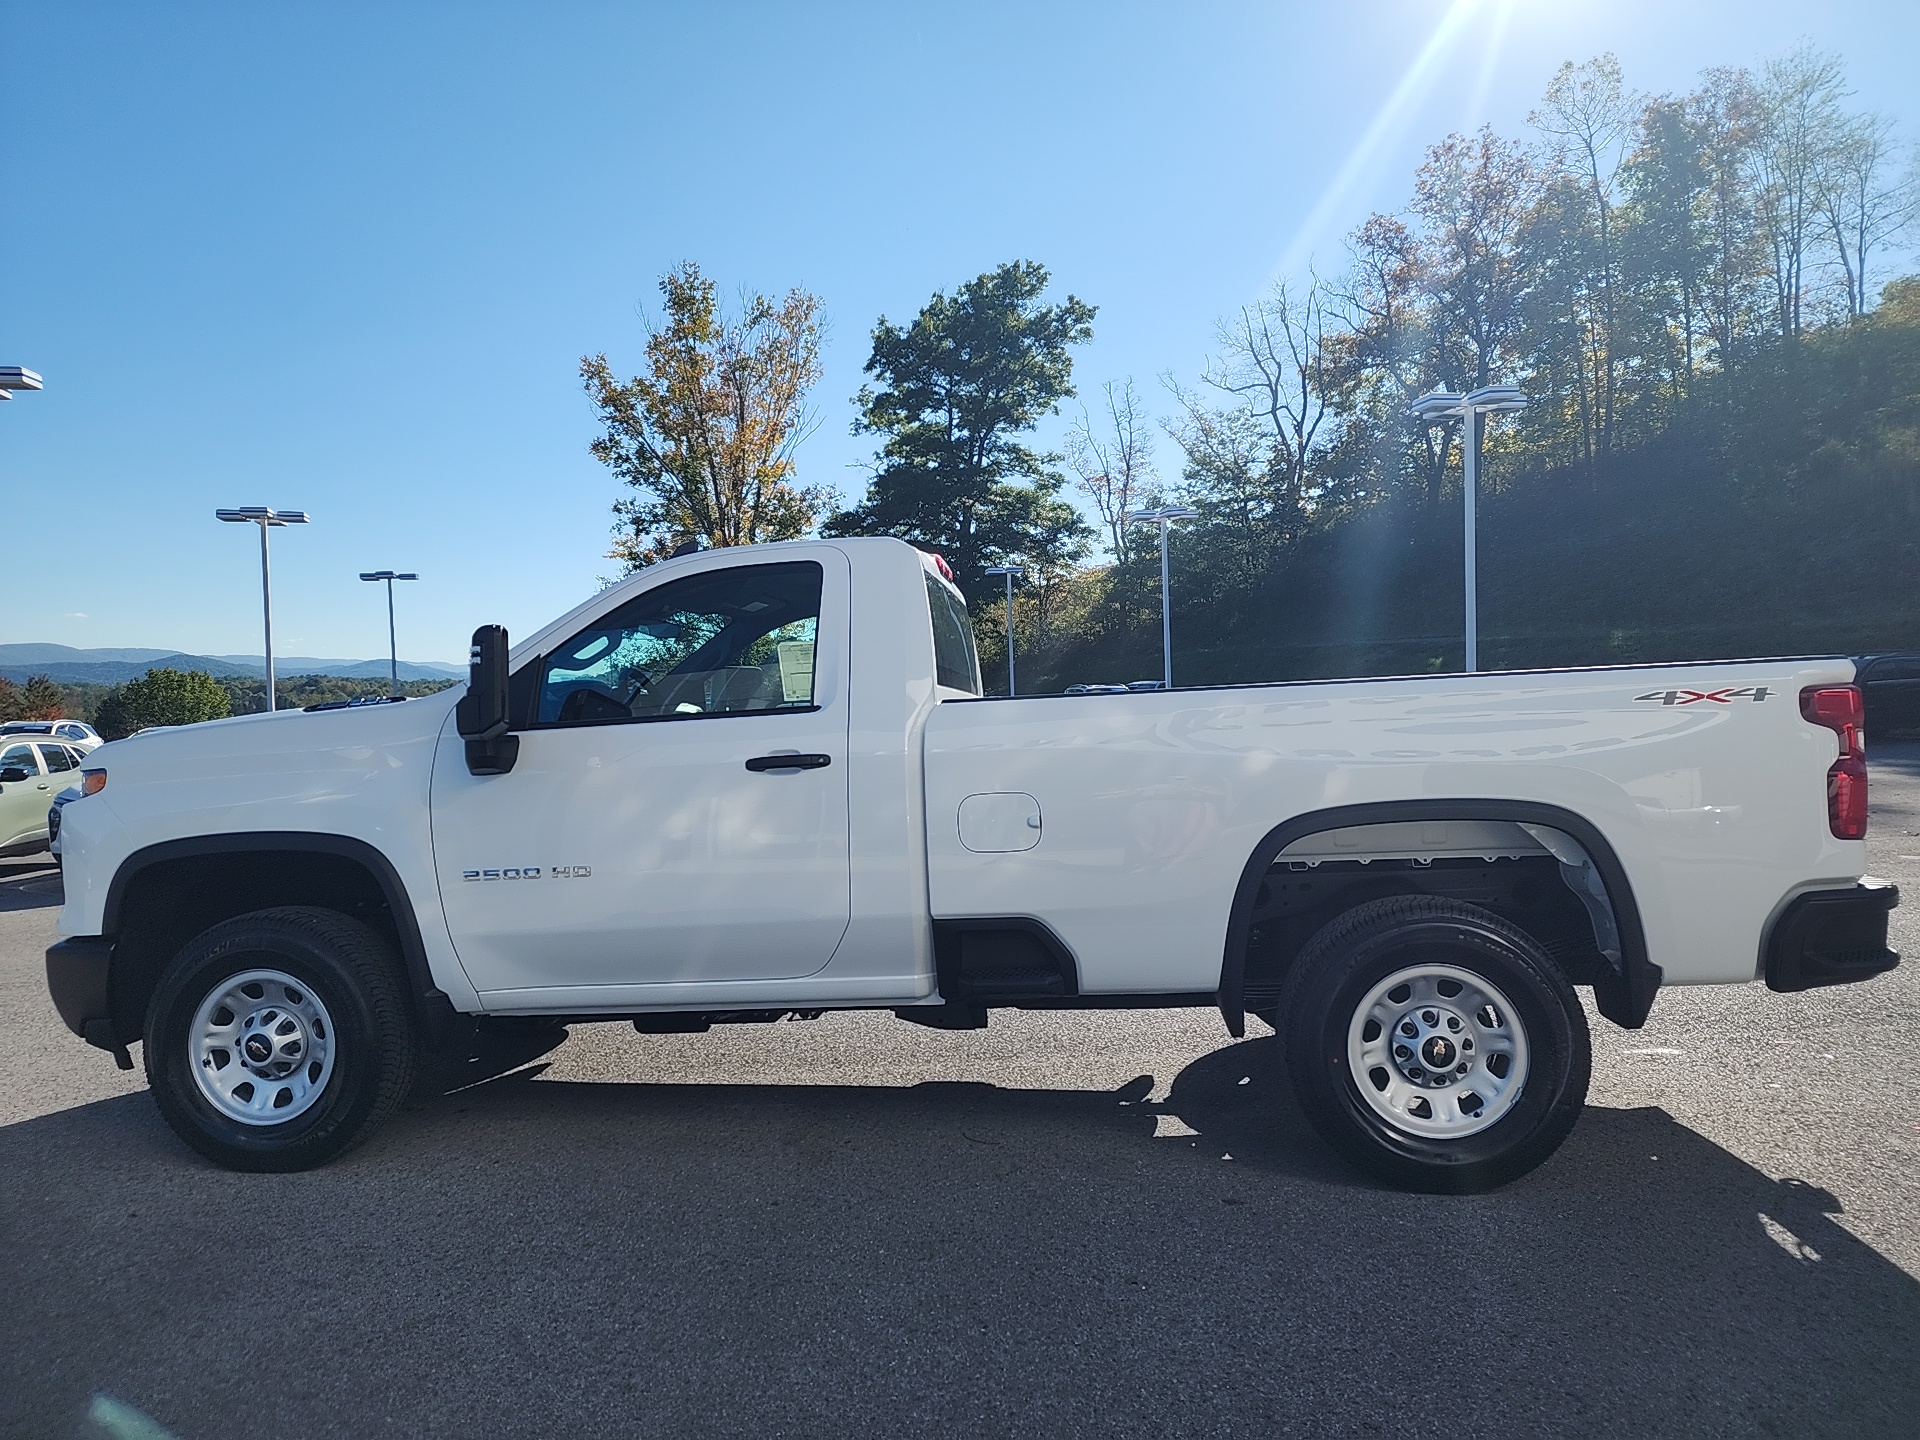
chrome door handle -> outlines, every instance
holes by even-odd
[[[754,772],[765,772],[785,770],[809,770],[827,767],[831,764],[831,755],[815,753],[790,753],[786,754],[774,754],[751,758],[745,761],[745,769]]]

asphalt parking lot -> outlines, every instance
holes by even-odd
[[[1489,1197],[1421,1198],[1376,1189],[1331,1157],[1294,1110],[1265,1035],[1234,1043],[1211,1013],[997,1014],[986,1033],[947,1035],[866,1014],[689,1037],[642,1037],[619,1025],[579,1027],[549,1054],[495,1052],[442,1076],[368,1146],[315,1174],[241,1177],[215,1169],[174,1141],[133,1075],[67,1034],[47,1001],[41,957],[57,915],[58,877],[41,862],[0,862],[0,1435],[75,1436],[96,1393],[136,1406],[178,1436],[989,1435],[1709,1433],[1915,1435],[1920,1426],[1920,963],[1862,986],[1786,997],[1753,986],[1664,993],[1642,1032],[1597,1023],[1590,1107],[1562,1152],[1531,1177]],[[1894,943],[1920,957],[1920,745],[1875,746],[1873,868],[1908,887]]]

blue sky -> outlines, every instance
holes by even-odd
[[[831,328],[818,429],[799,453],[803,479],[858,495],[872,441],[847,433],[870,327],[1005,259],[1034,258],[1101,313],[1076,368],[1083,394],[1110,378],[1196,375],[1216,320],[1307,259],[1337,270],[1343,236],[1372,209],[1399,209],[1424,146],[1483,120],[1516,135],[1556,65],[1612,49],[1638,89],[1682,90],[1704,65],[1756,63],[1805,37],[1844,56],[1859,103],[1895,113],[1909,138],[1920,5],[1859,0],[1354,0],[1347,4],[585,5],[14,5],[0,9],[0,361],[38,368],[48,387],[0,410],[0,482],[14,497],[0,559],[0,639],[231,653],[259,650],[257,547],[251,529],[215,523],[215,506],[265,504],[312,511],[312,526],[276,533],[276,647],[286,654],[384,655],[383,587],[356,582],[360,569],[417,569],[401,596],[401,654],[457,661],[475,624],[497,620],[519,634],[584,598],[616,568],[605,556],[615,482],[585,451],[595,427],[575,371],[585,351],[637,369],[643,337],[636,311],[666,267],[690,256],[726,286],[821,295]]]

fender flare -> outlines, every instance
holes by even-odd
[[[1525,801],[1424,799],[1333,807],[1297,815],[1270,830],[1251,853],[1238,884],[1228,922],[1218,996],[1220,1011],[1231,1035],[1239,1039],[1245,1032],[1245,965],[1254,904],[1262,880],[1279,854],[1295,841],[1321,831],[1380,823],[1478,820],[1529,823],[1560,830],[1580,844],[1594,864],[1607,891],[1619,933],[1622,958],[1620,971],[1594,987],[1597,1007],[1605,1018],[1628,1030],[1643,1026],[1663,979],[1663,970],[1648,957],[1644,931],[1630,882],[1612,846],[1595,826],[1578,814],[1556,806]]]
[[[253,831],[203,835],[160,842],[134,851],[122,861],[109,884],[102,917],[103,934],[119,936],[121,912],[132,884],[145,870],[170,861],[219,855],[288,852],[334,856],[358,865],[370,875],[381,892],[395,924],[410,998],[430,1045],[443,1043],[457,1015],[449,997],[435,985],[414,906],[403,881],[387,856],[374,845],[354,837],[321,832]]]

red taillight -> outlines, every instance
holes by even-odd
[[[931,553],[930,557],[940,575],[950,583],[956,583],[954,574],[948,562],[939,553]]]
[[[1810,687],[1801,692],[1802,715],[1811,723],[1833,730],[1839,738],[1841,754],[1828,771],[1827,786],[1830,831],[1837,839],[1862,840],[1866,832],[1868,813],[1867,794],[1868,780],[1864,749],[1864,708],[1861,690],[1855,685],[1828,687]]]

